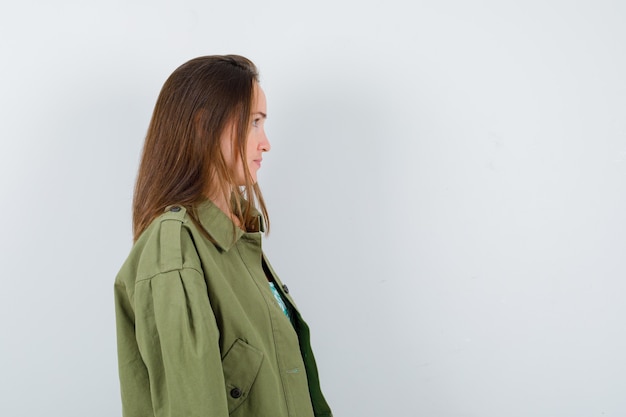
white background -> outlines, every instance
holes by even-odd
[[[325,393],[337,416],[522,417],[626,416],[626,116],[626,4],[621,1],[295,1],[43,1],[3,2],[0,8],[0,179],[2,204],[0,322],[0,416],[121,416],[116,363],[112,282],[131,245],[130,205],[140,149],[156,97],[167,76],[180,64],[202,54],[240,53],[254,60],[260,68],[270,116],[266,126],[273,147],[259,176],[270,210],[273,229],[264,246],[309,321]]]

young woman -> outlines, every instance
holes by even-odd
[[[332,415],[321,391],[307,325],[302,319],[286,287],[282,284],[262,252],[261,235],[269,225],[266,208],[256,180],[263,156],[271,148],[263,128],[267,113],[265,95],[259,84],[257,71],[253,63],[240,55],[198,57],[182,65],[166,81],[158,98],[146,137],[134,195],[133,210],[134,245],[115,282],[119,370],[124,416],[211,417],[233,416],[252,417],[327,417]]]

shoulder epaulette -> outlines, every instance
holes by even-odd
[[[166,208],[166,212],[161,217],[160,234],[159,238],[161,271],[169,271],[183,268],[183,264],[181,242],[181,231],[182,225],[185,221],[186,209],[180,206],[171,206]]]

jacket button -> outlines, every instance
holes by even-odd
[[[283,283],[283,287],[282,287],[284,292],[287,294],[289,293],[289,290],[286,284],[285,286]]]
[[[242,391],[238,388],[233,388],[230,392],[231,397],[236,399],[241,397],[242,395]]]
[[[178,206],[174,206],[170,208],[170,211],[173,212],[178,212],[182,209]]]

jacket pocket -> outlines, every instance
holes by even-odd
[[[222,365],[224,374],[229,414],[241,405],[247,398],[260,369],[263,359],[263,352],[253,347],[240,339],[237,339],[225,356],[222,361]]]

